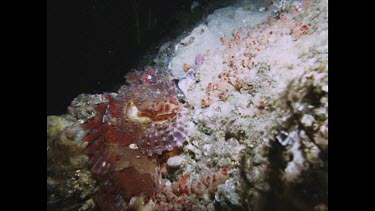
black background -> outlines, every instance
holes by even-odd
[[[70,102],[80,93],[99,93],[117,91],[124,82],[123,76],[128,71],[136,67],[140,57],[153,43],[157,42],[164,36],[173,34],[173,30],[180,24],[179,19],[182,15],[191,13],[190,9],[191,1],[183,0],[96,0],[86,0],[82,1],[47,1],[47,115],[60,115],[66,113]]]

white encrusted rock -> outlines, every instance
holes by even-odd
[[[311,124],[313,124],[315,120],[313,116],[308,114],[304,114],[301,120],[301,122],[304,126],[309,127],[313,125]]]
[[[185,162],[185,158],[182,156],[176,156],[169,158],[167,162],[167,166],[171,168],[177,168],[184,164]]]

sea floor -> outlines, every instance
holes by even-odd
[[[188,133],[188,140],[180,148],[179,152],[163,158],[158,167],[160,177],[158,194],[150,198],[140,194],[122,202],[122,210],[324,210],[328,210],[328,23],[328,0],[305,0],[301,1],[276,1],[267,3],[246,1],[237,1],[234,5],[216,10],[186,36],[169,41],[162,46],[151,67],[170,73],[178,85],[180,104],[186,111],[184,126]],[[79,198],[83,203],[73,209],[84,210],[99,209],[95,204],[95,195],[100,186],[87,166],[88,159],[84,152],[87,143],[80,142],[89,132],[80,126],[99,114],[93,108],[99,104],[108,103],[108,99],[99,93],[95,95],[82,94],[73,101],[68,114],[60,116],[47,116],[48,185],[51,191],[47,197],[50,202],[62,198]],[[116,98],[117,92],[110,95]]]

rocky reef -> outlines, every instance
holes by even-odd
[[[153,64],[160,69],[149,68],[126,74],[127,83],[118,92],[93,95],[83,94],[74,99],[67,115],[47,117],[47,145],[49,203],[53,203],[58,198],[63,201],[75,198],[78,210],[301,210],[328,210],[328,21],[327,0],[304,0],[300,1],[271,1],[257,4],[242,0],[235,5],[217,10],[207,18],[206,24],[200,24],[186,37],[167,44],[176,43],[168,64]]]

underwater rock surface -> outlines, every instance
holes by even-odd
[[[306,210],[328,210],[328,21],[327,0],[305,0],[300,1],[275,1],[265,3],[261,6],[244,1],[230,7],[220,9],[208,16],[206,25],[198,25],[187,37],[170,43],[177,43],[170,64],[163,70],[148,69],[127,74],[127,83],[116,93],[107,93],[95,95],[81,95],[74,99],[67,115],[47,117],[47,154],[48,186],[56,196],[81,199],[81,204],[76,210]]]

